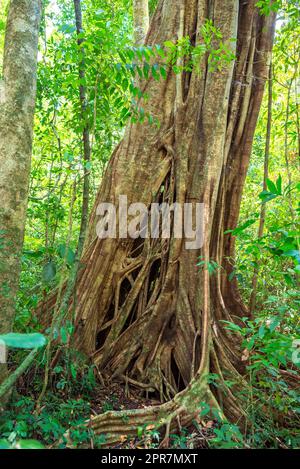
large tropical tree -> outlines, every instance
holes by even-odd
[[[263,15],[256,6],[256,0],[243,1],[233,0],[160,0],[152,19],[146,39],[146,46],[174,42],[176,62],[170,60],[164,81],[150,75],[139,83],[143,96],[149,95],[148,101],[141,97],[139,104],[157,125],[144,121],[128,124],[124,137],[112,155],[93,209],[80,272],[78,276],[76,301],[70,307],[76,311],[76,344],[92,358],[101,371],[145,390],[157,392],[165,403],[157,407],[127,412],[127,418],[120,412],[109,412],[93,420],[94,429],[112,435],[108,441],[115,441],[119,435],[134,433],[136,427],[154,421],[168,425],[185,424],[191,421],[203,401],[222,410],[227,417],[237,421],[243,415],[234,388],[221,395],[210,386],[208,373],[217,373],[223,384],[229,374],[242,384],[243,363],[239,340],[227,331],[223,321],[233,321],[248,314],[240,298],[236,281],[233,276],[234,236],[225,232],[236,227],[244,182],[248,166],[254,132],[266,81],[268,77],[274,31],[275,13]],[[151,203],[181,204],[202,202],[205,206],[205,234],[203,248],[188,250],[185,241],[175,236],[173,227],[170,239],[133,239],[129,238],[101,239],[96,234],[98,204],[109,201],[119,208],[119,195],[126,195],[129,203],[138,202],[149,207]],[[186,54],[178,53],[187,39],[191,45]],[[51,311],[51,298],[42,310]],[[190,59],[198,54],[198,62]]]

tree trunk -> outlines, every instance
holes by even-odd
[[[173,428],[179,415],[183,426],[191,421],[203,400],[215,406],[220,405],[227,417],[236,420],[241,417],[241,410],[231,389],[222,396],[207,383],[208,372],[218,373],[222,383],[228,374],[239,380],[243,370],[239,340],[225,329],[221,321],[244,316],[248,313],[241,301],[235,280],[229,280],[228,275],[233,271],[234,237],[224,234],[224,230],[236,228],[240,204],[257,119],[270,61],[275,18],[261,16],[255,6],[256,0],[243,1],[231,0],[161,0],[156,10],[147,37],[147,44],[160,44],[188,35],[195,46],[201,42],[200,29],[206,19],[212,19],[215,26],[221,30],[225,42],[237,36],[237,43],[230,42],[237,59],[219,71],[210,71],[206,56],[201,62],[201,72],[194,70],[176,75],[169,69],[166,81],[156,81],[151,77],[142,84],[142,89],[151,97],[142,107],[161,122],[159,127],[145,123],[128,124],[124,138],[113,153],[98,194],[92,216],[77,287],[76,344],[89,354],[102,372],[157,393],[165,403],[154,408],[126,412],[127,420],[122,413],[111,412],[95,418],[92,424],[96,431],[111,434],[106,443],[115,441],[119,435],[134,433],[136,427],[152,421]],[[100,202],[111,202],[118,208],[119,195],[127,195],[128,203],[141,202],[148,206],[153,202],[181,203],[202,202],[206,205],[204,246],[198,250],[186,250],[185,240],[176,239],[173,232],[171,239],[100,239],[96,237],[97,207]],[[206,264],[212,260],[223,267],[210,277],[208,269],[195,266],[200,256]],[[51,301],[42,310],[50,310]]]
[[[143,45],[149,28],[149,9],[148,0],[133,0],[134,25],[134,40],[136,45]]]
[[[84,45],[82,17],[81,0],[74,0],[74,4],[76,28],[78,38],[77,42],[78,46],[79,66],[79,74],[80,84],[79,89],[81,113],[81,118],[84,125],[82,134],[83,152],[82,162],[84,167],[83,190],[82,213],[79,240],[79,255],[81,255],[88,223],[89,201],[90,175],[90,170],[89,166],[91,158],[90,133],[87,112],[87,92],[85,84],[85,54]]]
[[[3,70],[3,78],[0,82],[0,176],[0,197],[1,201],[0,216],[0,333],[11,331],[15,312],[15,302],[20,270],[20,260],[23,242],[27,204],[32,144],[32,136],[36,89],[36,76],[38,45],[38,36],[40,19],[41,5],[39,0],[11,0],[8,15],[5,39]]]

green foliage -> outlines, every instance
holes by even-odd
[[[222,267],[218,263],[213,260],[205,261],[201,256],[200,259],[198,263],[197,264],[199,267],[208,271],[209,275],[213,275],[217,273]]]
[[[53,261],[49,261],[43,268],[42,275],[42,277],[45,283],[49,283],[50,282],[55,278],[56,272],[56,266],[54,262]]]
[[[53,369],[51,388],[46,395],[40,410],[36,408],[37,397],[42,385],[41,367],[37,368],[31,381],[31,389],[36,395],[27,395],[21,396],[15,393],[6,409],[0,415],[0,439],[5,440],[14,446],[27,444],[20,440],[34,439],[46,446],[61,448],[89,447],[93,441],[94,447],[101,446],[104,441],[104,436],[95,436],[93,432],[86,424],[91,415],[91,401],[93,400],[96,384],[94,367],[89,366],[84,357],[76,352],[68,351],[67,355],[61,354],[60,360]]]
[[[259,8],[260,14],[267,16],[270,15],[271,12],[277,12],[282,5],[282,1],[280,0],[260,0],[256,3],[256,7]]]
[[[214,430],[214,436],[210,441],[209,439],[209,444],[210,448],[227,449],[236,449],[245,447],[244,438],[238,426],[227,422],[224,423],[220,422],[218,426]]]
[[[284,319],[284,311],[280,316],[271,316],[266,319],[257,318],[253,322],[245,318],[241,326],[231,323],[227,323],[228,330],[238,333],[243,337],[244,359],[247,367],[249,387],[236,394],[245,402],[245,407],[251,430],[245,435],[246,443],[249,447],[285,447],[297,448],[300,444],[300,394],[297,386],[292,386],[286,376],[299,376],[300,360],[295,352],[297,344],[299,345],[300,332],[299,325],[295,328],[292,323],[288,326]],[[284,416],[284,425],[280,420]],[[231,386],[235,385],[234,381]]]
[[[236,267],[235,275],[242,281],[244,276],[251,273],[251,266],[255,267],[259,264],[262,268],[262,277],[264,274],[264,269],[269,267],[265,263],[267,259],[270,266],[271,261],[274,266],[271,279],[280,278],[285,282],[287,286],[296,288],[300,269],[300,263],[299,244],[300,240],[299,219],[298,209],[296,204],[295,210],[296,218],[290,212],[291,205],[290,204],[291,199],[296,202],[299,197],[299,192],[300,188],[299,184],[287,185],[284,189],[282,186],[282,179],[280,175],[274,184],[269,178],[267,181],[267,190],[260,193],[259,197],[262,203],[267,203],[269,210],[269,204],[276,201],[276,205],[273,206],[266,220],[266,227],[264,235],[259,238],[246,229],[255,227],[258,219],[259,213],[251,213],[249,218],[235,229],[226,231],[225,234],[231,233],[238,238],[238,242],[241,247],[239,252],[240,260]],[[286,212],[282,211],[282,207],[286,207]],[[241,256],[245,256],[242,261]]]
[[[6,441],[6,439],[1,439],[0,442],[0,449],[44,449],[44,445],[43,445],[39,442],[35,440],[15,440],[15,435],[13,432]]]
[[[85,357],[78,353],[69,351],[64,359],[61,363],[55,366],[52,371],[53,377],[53,387],[62,394],[65,395],[74,396],[83,392],[88,397],[91,395],[96,385],[95,372],[94,366],[90,366],[86,361]],[[60,330],[60,336],[62,344],[66,344],[68,340],[67,330],[63,327]]]
[[[262,191],[260,195],[259,196],[261,200],[265,203],[277,197],[282,196],[282,179],[280,175],[279,177],[276,182],[277,183],[274,183],[269,179],[266,180],[266,182],[268,190]]]
[[[8,441],[11,445],[23,447],[28,444],[33,445],[33,443],[24,440],[33,439],[39,442],[44,441],[48,445],[54,445],[58,448],[85,446],[88,448],[92,439],[96,445],[104,440],[94,436],[92,431],[86,426],[86,422],[90,416],[90,406],[88,402],[81,398],[73,399],[67,399],[64,403],[54,395],[48,394],[45,404],[39,413],[35,411],[35,400],[30,397],[23,397],[15,401],[12,406],[3,412],[0,417],[0,434],[4,441]],[[34,443],[35,448],[42,443]]]
[[[228,43],[223,41],[223,37],[221,31],[214,25],[212,20],[206,20],[199,31],[200,41],[199,45],[193,46],[189,37],[188,36],[178,39],[176,43],[167,40],[164,44],[166,52],[167,63],[171,64],[174,72],[177,74],[186,71],[190,72],[195,69],[200,74],[201,69],[203,58],[207,57],[208,70],[211,72],[219,71],[227,65],[233,62],[235,58],[232,46],[229,44],[236,41],[233,37]]]
[[[245,325],[243,327],[226,321],[228,329],[241,334],[245,339],[242,345],[243,348],[251,352],[251,364],[248,368],[252,370],[261,369],[266,366],[271,366],[278,370],[283,364],[286,368],[290,362],[292,365],[293,342],[300,338],[300,329],[294,331],[291,327],[292,331],[288,331],[287,326],[284,322],[284,313],[280,316],[270,316],[264,319],[258,318],[253,321],[244,320]]]

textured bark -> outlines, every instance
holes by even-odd
[[[153,17],[145,43],[159,44],[188,35],[196,46],[201,41],[200,28],[206,18],[212,19],[223,35],[224,42],[237,36],[237,44],[231,42],[237,60],[216,73],[209,70],[206,56],[200,63],[201,73],[195,70],[176,75],[170,69],[165,81],[157,82],[151,77],[141,85],[150,98],[142,107],[161,122],[160,128],[146,124],[128,124],[124,138],[113,154],[102,182],[91,218],[89,233],[82,262],[84,266],[78,280],[76,308],[76,344],[89,354],[102,372],[149,391],[155,391],[165,403],[158,407],[127,412],[127,420],[122,413],[108,413],[93,420],[92,424],[96,431],[110,434],[107,441],[111,443],[121,435],[134,433],[137,426],[152,422],[172,428],[179,420],[182,425],[189,423],[204,400],[214,406],[221,406],[226,416],[234,420],[240,419],[242,411],[232,389],[222,395],[207,383],[207,373],[212,372],[219,374],[221,382],[229,375],[242,383],[240,374],[243,370],[239,340],[225,329],[222,322],[247,314],[239,295],[236,282],[228,280],[234,256],[234,237],[224,234],[225,230],[235,228],[238,220],[242,191],[249,160],[254,132],[269,66],[274,30],[274,15],[262,17],[255,7],[256,1],[218,0],[161,0]],[[202,250],[186,250],[184,241],[175,238],[146,240],[116,239],[101,240],[96,237],[96,208],[100,202],[112,202],[118,207],[119,195],[127,195],[128,203],[141,202],[148,206],[153,202],[204,202],[206,206],[205,242]],[[206,262],[213,260],[224,267],[210,277],[207,270],[196,267],[200,255]],[[47,322],[45,312],[51,310],[52,298],[43,308],[41,316]]]
[[[0,196],[1,203],[0,212],[0,333],[11,331],[15,310],[15,301],[19,278],[20,268],[20,259],[23,241],[27,203],[32,143],[32,135],[36,88],[36,76],[39,26],[41,6],[39,0],[11,0],[9,8],[6,30],[3,69],[3,78],[0,82]]]
[[[133,0],[134,22],[134,38],[136,45],[140,45],[144,43],[149,27],[149,9],[148,0]]]
[[[81,4],[81,0],[74,0],[74,4],[76,27],[78,38],[77,42],[79,50],[79,73],[80,85],[79,89],[81,112],[81,119],[84,124],[82,136],[83,156],[82,160],[84,168],[83,189],[83,196],[81,216],[81,220],[78,251],[80,257],[81,255],[88,223],[89,203],[90,172],[89,165],[91,158],[90,133],[87,112],[87,92],[85,84],[85,61],[84,38],[82,37],[83,31]]]

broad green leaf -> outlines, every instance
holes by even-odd
[[[160,79],[160,76],[158,72],[158,68],[157,64],[156,64],[152,66],[151,70],[153,78],[157,81]]]
[[[269,201],[278,197],[278,195],[276,192],[275,194],[267,191],[262,191],[259,196],[260,199],[265,203]]]
[[[143,69],[144,76],[147,80],[149,76],[149,72],[150,68],[149,64],[145,62],[143,68]]]
[[[67,344],[68,340],[68,332],[66,328],[65,327],[61,327],[60,332],[61,340],[63,344]]]
[[[18,449],[44,449],[44,445],[41,443],[35,440],[27,439],[29,440],[22,440],[18,441],[16,445]]]
[[[36,251],[31,250],[27,250],[23,251],[23,254],[26,256],[33,258],[38,258],[43,256],[44,255],[44,251],[45,250],[41,249]]]
[[[295,258],[295,260],[297,260],[300,264],[300,251],[298,250],[287,250],[289,251],[284,251],[282,254],[282,256],[291,257]]]
[[[4,439],[0,439],[0,450],[3,449],[11,449],[11,446],[8,441]]]
[[[42,272],[42,276],[43,280],[47,283],[51,282],[54,278],[56,274],[56,266],[54,262],[53,261],[49,261],[44,267]]]
[[[261,325],[258,332],[259,338],[263,338],[265,334],[265,326],[263,325]]]
[[[176,46],[173,42],[169,41],[165,41],[164,43],[165,47],[173,49],[177,47]]]
[[[277,193],[281,195],[282,193],[282,179],[281,175],[280,175],[277,180],[276,183]]]
[[[59,256],[63,259],[66,259],[66,262],[70,265],[72,265],[74,263],[75,259],[75,253],[69,246],[67,250],[66,244],[60,244],[58,247],[58,252]]]
[[[269,179],[267,179],[266,184],[267,182],[267,186],[269,190],[269,192],[271,192],[273,194],[278,194],[278,191],[276,185]]]
[[[9,347],[17,348],[22,349],[30,349],[41,348],[46,344],[46,340],[45,336],[39,333],[26,334],[16,333],[7,333],[9,334],[0,335],[0,339]]]
[[[240,233],[250,226],[254,224],[257,220],[257,217],[248,220],[243,224],[233,230],[232,233],[234,235],[236,235]]]
[[[166,79],[167,77],[167,73],[165,68],[161,66],[160,69],[160,73],[163,79]]]

